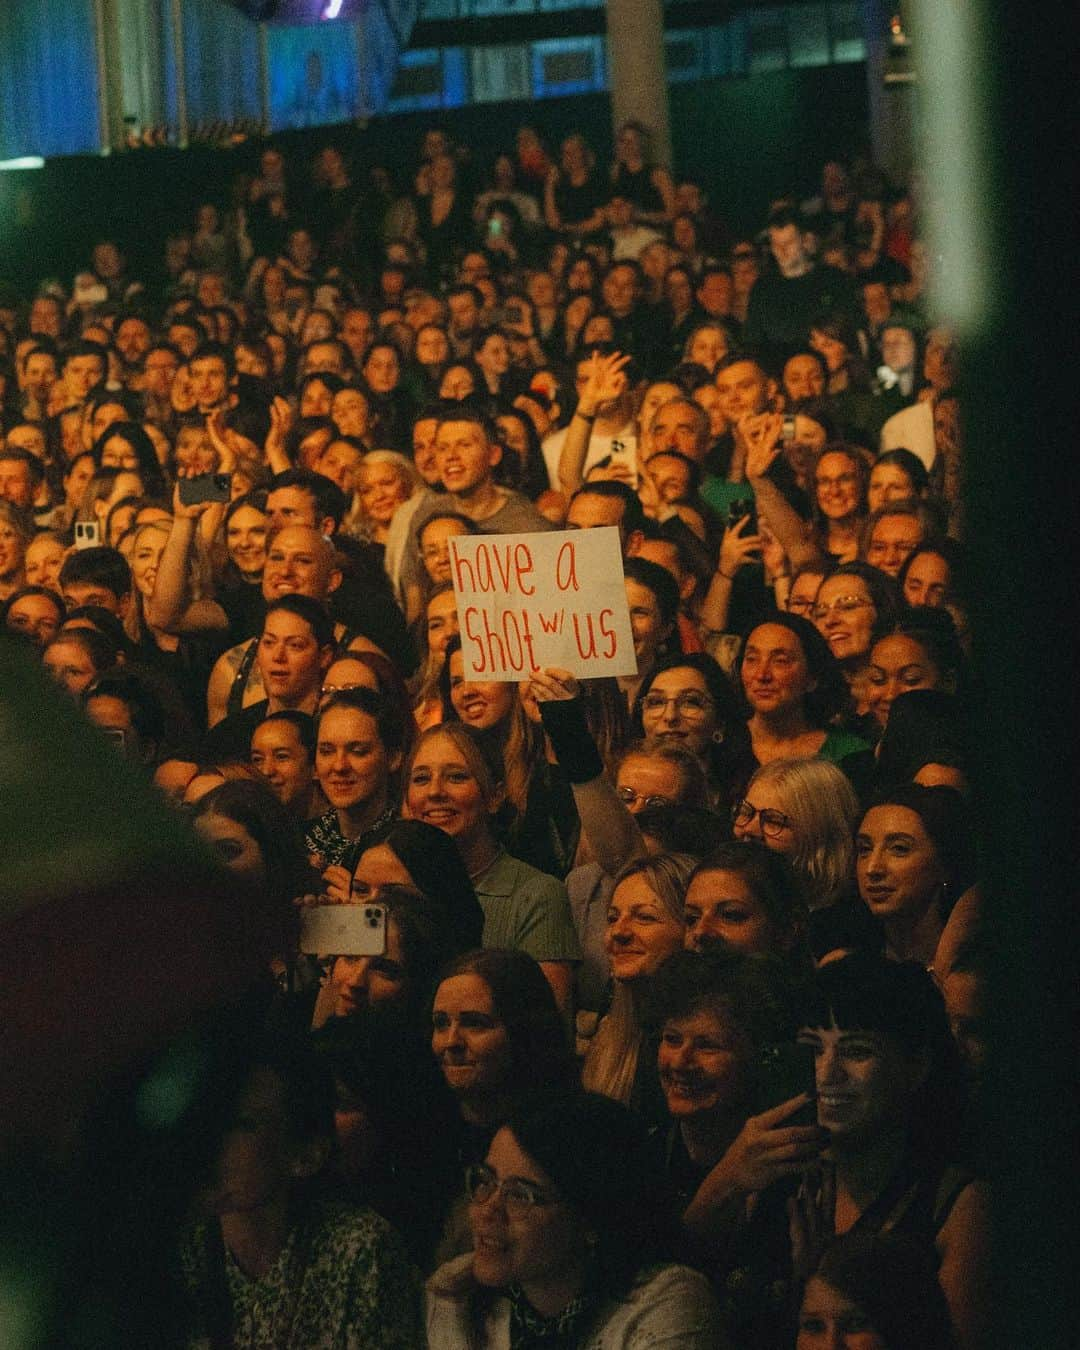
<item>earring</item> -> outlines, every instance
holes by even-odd
[[[712,734],[711,740],[715,744],[719,745],[723,743],[725,738],[725,733],[723,729],[717,728]]]

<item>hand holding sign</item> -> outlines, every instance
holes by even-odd
[[[539,703],[571,700],[580,696],[581,690],[580,684],[568,671],[552,668],[546,668],[532,672],[529,684],[528,694]]]
[[[545,666],[573,676],[596,678],[637,672],[624,585],[619,533],[613,526],[598,529],[509,535],[459,536],[450,541],[452,578],[455,590],[466,677],[490,681],[518,681]]]

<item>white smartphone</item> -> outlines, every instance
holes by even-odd
[[[310,906],[304,910],[301,921],[300,950],[307,954],[326,955],[380,956],[386,951],[386,908],[382,904],[333,904]]]
[[[80,550],[100,546],[101,540],[100,535],[101,531],[100,522],[75,522],[74,529],[74,548]]]

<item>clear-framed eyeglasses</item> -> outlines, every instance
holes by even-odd
[[[865,606],[872,606],[873,602],[866,597],[857,595],[848,595],[838,597],[827,604],[821,603],[815,604],[810,611],[810,617],[816,622],[821,622],[832,612],[843,614],[848,613]]]
[[[542,1188],[522,1178],[510,1177],[500,1181],[492,1169],[485,1164],[473,1164],[466,1169],[465,1176],[466,1192],[473,1203],[486,1203],[498,1193],[508,1215],[512,1217],[526,1216],[535,1208],[558,1204],[557,1198]]]
[[[756,817],[760,820],[762,834],[767,838],[777,838],[787,829],[793,828],[793,823],[790,817],[778,810],[771,808],[756,808],[749,801],[742,799],[735,804],[732,810],[732,819],[735,824],[744,827],[749,826]]]
[[[651,714],[663,714],[670,705],[674,705],[677,714],[688,719],[701,719],[715,706],[714,701],[708,694],[691,690],[669,696],[657,691],[650,691],[642,700],[642,711]]]

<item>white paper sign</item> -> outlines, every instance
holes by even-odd
[[[528,677],[532,670],[551,666],[567,670],[579,678],[635,674],[637,669],[624,584],[619,532],[614,526],[595,529],[498,535],[456,536],[450,540],[451,564],[466,677],[487,681],[516,681]]]

